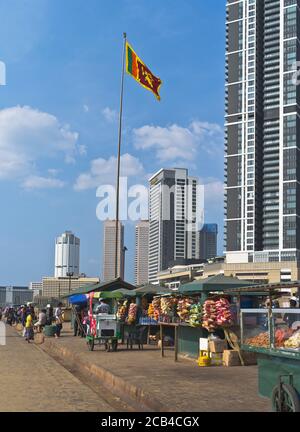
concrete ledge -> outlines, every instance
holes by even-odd
[[[145,411],[162,412],[171,411],[168,407],[164,406],[159,400],[155,399],[152,395],[147,393],[141,388],[131,384],[108,370],[82,358],[80,354],[75,353],[51,338],[45,338],[44,343],[39,347],[42,349],[48,354],[60,358],[70,364],[71,367],[78,368],[80,372],[89,374],[100,380],[102,385],[112,393],[131,404],[133,403],[139,411]]]

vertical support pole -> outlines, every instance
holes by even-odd
[[[273,316],[272,303],[272,299],[271,290],[269,290],[269,301],[268,316],[269,328],[269,332],[270,348],[274,348],[275,347],[274,342],[274,335]]]
[[[175,362],[179,361],[178,360],[178,326],[179,325],[175,324],[175,342],[174,340],[175,346]]]
[[[119,221],[119,204],[120,182],[120,172],[121,152],[122,130],[122,124],[123,104],[124,82],[125,64],[127,35],[124,32],[123,36],[124,40],[123,53],[122,64],[121,85],[120,102],[119,125],[118,147],[117,166],[116,192],[116,218],[115,241],[115,278],[118,278],[118,262],[118,253]],[[122,257],[120,255],[120,262]],[[121,255],[123,252],[121,250]],[[121,268],[121,261],[120,266]]]
[[[161,348],[161,357],[164,357],[164,348],[163,333],[163,327],[161,323],[160,324],[160,332]]]

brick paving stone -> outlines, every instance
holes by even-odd
[[[0,395],[0,411],[3,412],[75,412],[111,412],[115,410],[88,387],[84,385],[68,371],[35,345],[27,343],[14,329],[7,326],[7,344],[4,346],[0,346],[0,386],[1,390]]]

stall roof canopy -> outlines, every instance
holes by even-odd
[[[299,289],[300,287],[300,281],[296,281],[292,282],[288,281],[290,282],[273,283],[267,284],[262,284],[254,286],[250,286],[236,287],[232,289],[232,293],[241,293],[246,292],[253,293],[258,292],[263,294],[276,293],[279,291],[289,290],[295,288]],[[287,294],[288,292],[284,293]]]
[[[217,274],[219,275],[212,276],[202,280],[198,280],[185,284],[181,285],[178,291],[180,293],[212,292],[216,292],[220,291],[222,292],[231,290],[237,288],[245,287],[249,287],[249,286],[253,287],[255,286],[254,282],[252,285],[250,281],[240,280],[237,278],[225,276],[221,274]]]
[[[168,289],[159,285],[147,284],[145,284],[135,289],[136,296],[137,295],[155,294],[159,295],[160,294],[171,294],[169,293],[173,292]]]
[[[106,291],[116,291],[122,288],[124,288],[128,290],[134,290],[135,286],[125,281],[124,282],[121,278],[117,278],[112,280],[98,283],[90,285],[83,286],[78,289],[73,291],[69,294],[63,297],[64,298],[71,297],[69,296],[80,294],[87,294],[91,292]]]
[[[119,288],[121,289],[117,289],[111,292],[114,293],[119,293],[123,294],[124,297],[128,296],[129,297],[134,297],[136,295],[135,290],[131,290],[123,288]]]

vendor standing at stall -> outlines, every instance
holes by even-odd
[[[95,313],[98,314],[109,314],[110,312],[110,306],[106,303],[104,301],[101,297],[99,300],[99,303],[96,308]]]
[[[300,321],[300,311],[299,309],[299,314],[291,313],[286,313],[283,318],[283,319],[287,324],[290,327],[290,329],[295,321]],[[289,302],[290,304],[290,309],[296,309],[297,307],[297,298],[295,297],[291,297]]]
[[[75,337],[78,335],[80,335],[80,331],[81,315],[81,309],[82,309],[80,305],[75,305],[74,310],[74,319],[73,323],[74,337]]]

